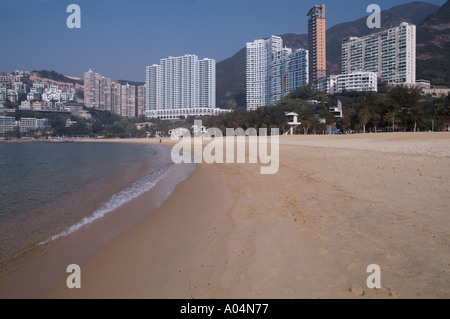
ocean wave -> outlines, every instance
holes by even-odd
[[[92,215],[84,217],[82,220],[72,225],[61,232],[37,244],[39,245],[44,245],[61,237],[66,236],[84,226],[102,217],[135,198],[150,190],[161,180],[168,174],[173,165],[170,164],[136,181],[128,188],[114,195],[98,209],[92,213]]]

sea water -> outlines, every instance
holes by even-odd
[[[15,254],[33,246],[46,244],[71,233],[87,224],[101,218],[118,207],[152,188],[167,175],[173,165],[170,156],[170,148],[161,145],[121,143],[74,143],[66,142],[58,143],[0,143],[0,261],[6,260]]]

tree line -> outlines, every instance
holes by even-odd
[[[283,132],[288,131],[287,119],[285,114],[289,112],[296,112],[302,124],[295,131],[299,134],[316,134],[325,133],[330,127],[335,128],[342,133],[358,132],[403,131],[437,131],[445,129],[445,124],[450,122],[449,103],[449,96],[434,97],[421,95],[420,90],[403,86],[396,86],[390,89],[382,85],[380,92],[345,92],[333,95],[314,91],[311,86],[299,88],[275,104],[270,106],[260,108],[255,111],[248,112],[243,108],[237,108],[234,112],[215,116],[202,117],[203,124],[207,127],[216,127],[225,132],[225,128],[279,128]],[[330,107],[336,107],[339,100],[343,107],[343,117],[337,118],[330,111]]]
[[[225,135],[226,128],[268,128],[280,128],[280,134],[288,131],[286,112],[296,112],[299,116],[299,120],[302,124],[296,128],[296,134],[324,134],[332,129],[341,133],[393,131],[439,131],[445,129],[450,122],[449,95],[437,97],[429,96],[423,96],[419,90],[401,86],[396,86],[390,89],[382,82],[379,86],[379,92],[345,92],[333,95],[314,91],[310,85],[297,89],[273,105],[259,108],[255,111],[247,112],[245,108],[237,108],[231,113],[225,113],[218,116],[192,117],[176,120],[167,120],[151,119],[152,124],[140,129],[135,126],[137,122],[146,122],[145,117],[133,118],[123,118],[108,111],[102,111],[90,108],[91,119],[80,119],[68,114],[26,111],[19,110],[17,104],[15,116],[17,120],[24,117],[48,118],[49,128],[44,132],[31,132],[22,134],[18,132],[7,133],[13,137],[43,135],[57,137],[74,137],[81,136],[113,138],[131,138],[163,135],[167,136],[170,129],[181,127],[190,128],[196,119],[201,119],[204,126],[220,128]],[[337,119],[330,111],[330,107],[335,107],[340,100],[343,107],[343,117]],[[67,126],[67,120],[74,121],[71,125]]]
[[[67,113],[53,112],[43,112],[27,110],[20,110],[17,108],[14,116],[17,121],[23,118],[44,118],[48,120],[48,127],[43,129],[26,132],[20,132],[19,128],[11,132],[7,132],[2,135],[5,137],[17,138],[24,137],[95,137],[102,136],[106,138],[124,138],[147,137],[148,128],[139,130],[135,123],[145,121],[144,117],[130,119],[121,117],[108,111],[102,111],[91,108],[85,108],[91,115],[90,119],[79,118]]]

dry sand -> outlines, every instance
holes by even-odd
[[[280,136],[280,168],[276,175],[259,175],[260,164],[200,164],[187,181],[178,185],[169,199],[147,219],[131,228],[91,257],[82,267],[82,289],[67,289],[65,279],[38,295],[44,298],[450,298],[450,241],[448,228],[450,224],[450,133],[388,133],[347,136]],[[368,289],[366,267],[377,263],[381,268],[381,289]],[[139,198],[140,209],[146,210],[145,194]]]

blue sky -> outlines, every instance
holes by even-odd
[[[339,23],[352,21],[367,15],[366,9],[369,4],[376,3],[384,10],[400,4],[410,2],[406,0],[374,0],[364,1],[344,0],[336,1],[270,0],[71,0],[0,0],[0,71],[11,72],[17,69],[25,70],[42,69],[54,70],[63,74],[81,77],[89,68],[113,79],[125,79],[135,81],[145,81],[145,66],[158,63],[161,58],[188,54],[196,54],[201,58],[212,58],[219,62],[231,56],[245,46],[246,42],[272,35],[280,35],[286,33],[302,34],[307,32],[307,13],[313,4],[326,4],[327,28]],[[66,11],[67,6],[72,3],[78,4],[81,9],[81,29],[68,29],[65,21],[69,15]],[[441,6],[446,0],[429,0],[428,2]]]

